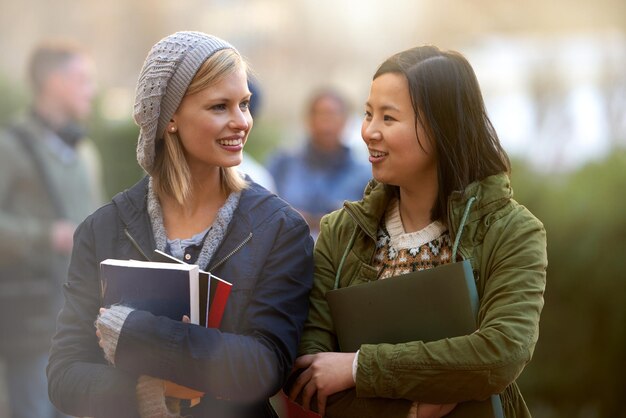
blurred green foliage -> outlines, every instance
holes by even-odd
[[[254,124],[245,147],[245,151],[256,159],[259,163],[264,164],[266,163],[270,153],[280,146],[281,133],[279,124],[261,117],[254,118]]]
[[[112,122],[100,118],[99,104],[97,100],[94,115],[88,125],[89,136],[94,140],[100,152],[102,160],[104,188],[109,198],[128,188],[145,175],[142,169],[136,161],[136,147],[139,130],[130,117],[125,120]]]
[[[0,74],[0,126],[5,126],[16,113],[25,108],[27,101],[25,91],[14,84],[7,78]]]
[[[621,375],[626,369],[626,200],[623,196],[626,186],[626,150],[615,150],[606,160],[589,164],[568,175],[542,175],[531,172],[520,163],[514,163],[512,181],[516,198],[531,210],[545,224],[548,240],[548,267],[545,303],[540,326],[540,338],[532,361],[520,378],[519,383],[535,417],[626,417],[626,406],[622,405],[626,394],[626,383]]]

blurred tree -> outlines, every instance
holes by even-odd
[[[108,121],[101,117],[100,104],[97,99],[94,115],[89,125],[89,133],[100,150],[102,158],[105,190],[109,197],[130,187],[145,174],[137,162],[136,157],[136,147],[139,130],[130,117],[122,121]]]
[[[245,145],[245,151],[254,157],[259,162],[263,164],[268,156],[269,153],[276,149],[281,141],[281,128],[279,124],[271,121],[261,116],[260,118],[255,118],[253,127],[250,133],[248,140]]]
[[[0,126],[5,126],[8,121],[17,113],[26,107],[27,99],[26,91],[18,87],[7,78],[0,73],[0,97],[3,97],[0,101]]]
[[[535,403],[542,410],[552,411],[540,416],[555,417],[596,416],[601,417],[626,417],[626,410],[622,401],[626,392],[626,386],[620,372],[625,370],[626,348],[626,222],[626,200],[621,195],[626,188],[626,152],[617,150],[605,161],[587,165],[571,175],[558,177],[535,174],[515,165],[512,181],[516,196],[545,223],[548,236],[548,255],[549,263],[545,298],[546,302],[540,326],[540,337],[533,360],[519,380],[532,410]]]

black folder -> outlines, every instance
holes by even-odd
[[[341,352],[355,352],[364,344],[388,343],[393,344],[415,341],[429,342],[447,338],[472,334],[477,328],[478,296],[470,261],[466,260],[406,274],[330,291],[326,293]],[[471,401],[460,403],[447,417],[458,417],[493,418],[503,417],[502,406],[498,395],[494,395],[489,399],[482,401]]]

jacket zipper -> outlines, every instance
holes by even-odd
[[[212,271],[221,265],[237,252],[248,242],[249,242],[253,235],[251,231],[248,236],[236,247],[228,254],[220,260],[211,266],[208,270],[209,272]]]
[[[252,238],[253,234],[251,231],[248,236],[235,248],[228,254],[219,261],[212,266],[208,271],[211,271],[223,264],[225,262],[245,245]],[[144,252],[134,238],[130,235],[129,231],[125,228],[124,230],[125,234],[130,241],[133,246],[138,250],[147,261],[152,261]]]

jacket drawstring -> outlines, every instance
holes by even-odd
[[[348,254],[352,247],[356,238],[359,226],[355,224],[355,228],[353,233],[352,234],[347,247],[342,257],[339,265],[337,271],[336,275],[333,289],[338,289],[340,276],[343,266]]]
[[[461,221],[459,225],[459,229],[453,245],[452,256],[452,262],[455,262],[458,248],[463,230],[471,207],[477,198],[475,196],[471,196],[466,204],[464,212]]]

